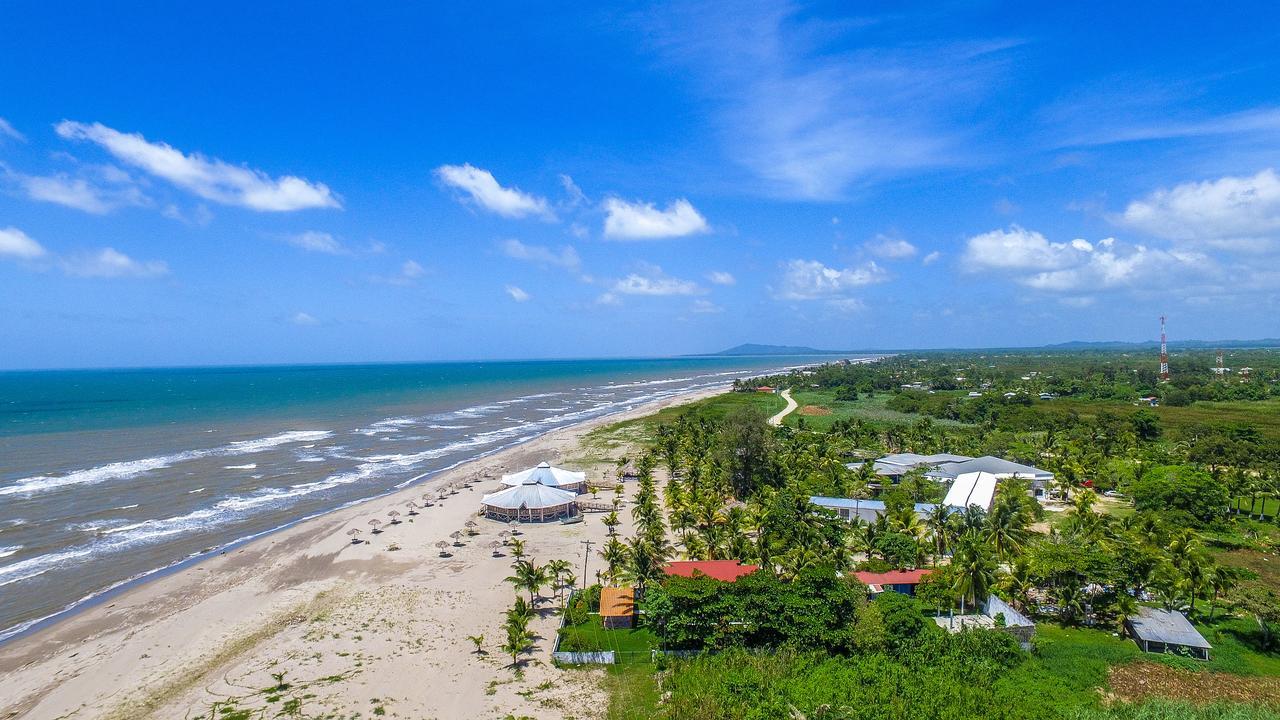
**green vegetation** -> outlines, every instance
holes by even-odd
[[[1280,696],[1280,530],[1266,509],[1280,499],[1280,352],[1233,350],[1229,364],[1254,368],[1248,378],[1211,374],[1208,352],[1175,357],[1173,383],[1158,383],[1152,360],[1118,353],[935,354],[897,357],[862,365],[837,364],[738,384],[741,391],[600,430],[593,442],[641,442],[631,538],[612,535],[600,550],[604,582],[632,584],[641,598],[645,630],[604,631],[586,606],[571,605],[566,641],[596,648],[637,645],[705,654],[609,671],[610,718],[941,718],[954,717],[1061,718],[1272,718]],[[867,462],[854,471],[849,463],[895,452],[994,455],[1048,469],[1057,475],[1050,492],[1062,505],[1047,514],[1025,481],[1003,480],[989,511],[940,507],[917,511],[915,503],[938,503],[944,489],[918,469],[887,486]],[[1143,654],[1123,634],[1123,619],[1144,604],[1184,612],[1214,646],[1212,661]],[[1038,622],[1036,647],[1028,654],[1003,629],[947,634],[927,614],[968,611],[994,593]],[[761,569],[730,584],[703,577],[666,578],[662,564],[677,557],[700,560],[734,559],[759,565]],[[915,599],[887,592],[871,600],[852,572],[932,567]],[[808,502],[811,495],[879,499],[885,508],[873,522],[844,520]],[[790,388],[800,408],[778,429],[764,422],[784,405],[779,396],[753,391],[758,384]],[[1124,497],[1103,499],[1094,492],[1114,489]]]
[[[559,650],[566,652],[583,652],[614,651],[629,656],[620,658],[621,661],[648,660],[650,651],[659,648],[658,638],[652,631],[644,627],[626,629],[622,628],[603,628],[600,616],[595,613],[589,613],[581,622],[561,628]]]

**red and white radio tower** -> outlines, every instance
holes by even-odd
[[[1166,382],[1170,379],[1165,325],[1166,319],[1163,315],[1160,318],[1161,325],[1160,344],[1160,357],[1159,380]]]

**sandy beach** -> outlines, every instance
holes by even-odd
[[[606,702],[597,671],[558,671],[549,660],[559,616],[547,612],[532,625],[539,639],[519,678],[499,649],[502,614],[515,596],[508,582],[511,557],[494,557],[491,545],[507,526],[475,516],[481,495],[497,487],[497,477],[481,481],[410,517],[406,504],[484,471],[513,472],[547,459],[587,471],[591,482],[612,476],[612,462],[598,454],[585,463],[581,439],[596,427],[722,392],[718,390],[687,394],[562,429],[438,475],[393,494],[309,520],[126,591],[40,631],[0,646],[0,718],[207,718],[231,708],[253,718],[290,714],[306,717],[497,718],[589,718],[602,716]],[[607,534],[598,514],[588,514],[584,523],[522,526],[526,554],[541,564],[554,559],[570,559],[581,578],[584,540],[603,541]],[[442,558],[436,546],[474,518],[479,532]],[[387,521],[391,510],[402,512],[399,523],[372,536],[369,519]],[[486,654],[476,654],[468,636],[483,635]],[[353,545],[347,531],[360,527],[365,544]],[[588,576],[602,566],[593,550]],[[623,533],[629,532],[630,516],[623,512]]]

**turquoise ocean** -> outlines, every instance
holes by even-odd
[[[728,387],[734,379],[832,359],[789,357],[639,359],[0,372],[0,642],[42,626],[112,590],[188,560],[314,515],[430,479],[434,473],[559,428],[693,390]]]

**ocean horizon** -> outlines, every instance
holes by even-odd
[[[562,427],[684,393],[728,386],[734,379],[836,359],[827,355],[335,364],[0,371],[0,641],[41,626],[121,585],[310,517],[390,492],[453,467]]]

